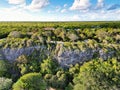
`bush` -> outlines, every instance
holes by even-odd
[[[26,74],[21,77],[13,86],[13,90],[46,90],[46,84],[44,80],[42,80],[42,77],[40,73],[28,73],[30,74]]]
[[[0,77],[4,77],[8,76],[9,71],[10,67],[10,66],[8,62],[4,60],[0,60]]]
[[[43,75],[48,74],[52,74],[56,73],[56,72],[58,68],[58,64],[53,60],[49,58],[45,60],[44,59],[40,66],[41,70],[41,72]]]
[[[76,77],[75,75],[73,82],[74,80],[75,87],[74,85],[74,90],[119,90],[120,88],[120,61],[119,63],[116,59],[112,59],[107,61],[99,60],[95,60],[85,63],[82,67],[81,65],[80,72]]]
[[[1,77],[0,78],[0,90],[10,90],[10,89],[12,85],[12,80],[7,78]]]
[[[57,75],[47,74],[46,74],[44,78],[50,87],[59,89],[63,89],[64,90],[68,83],[68,81],[67,77],[68,77],[64,71],[59,71],[55,74]]]
[[[75,41],[79,39],[79,38],[76,34],[72,33],[73,34],[69,34],[68,37],[70,40],[71,41]]]
[[[39,57],[40,56],[35,56],[38,55],[37,52],[38,51],[34,52],[30,55],[29,56],[25,55],[23,55],[19,56],[16,60],[16,64],[19,69],[20,69],[20,73],[23,75],[31,72],[36,72],[40,71],[39,68],[40,68],[39,65],[39,59],[38,61]]]
[[[9,33],[11,34],[8,35],[8,37],[17,38],[21,38],[22,36],[21,32],[17,31],[13,31]]]

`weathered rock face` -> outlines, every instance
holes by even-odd
[[[84,51],[76,51],[78,50],[70,51],[66,51],[62,53],[60,53],[62,54],[56,57],[61,66],[64,66],[62,67],[67,66],[68,67],[72,64],[81,63],[89,60],[95,57],[94,56],[96,53],[99,59],[100,58],[101,58],[105,60],[112,57],[113,56],[115,52],[113,51],[111,51],[108,53],[103,52],[103,50],[99,48],[95,50],[92,49],[88,49]]]
[[[20,48],[16,49],[18,48],[10,49],[12,48],[1,49],[0,52],[0,56],[1,54],[0,59],[3,59],[4,61],[4,59],[9,61],[12,62],[16,60],[16,58],[17,58],[21,55],[30,55],[34,50],[38,50],[44,48],[42,46],[40,47],[41,46],[38,46],[34,47],[30,47],[24,48]]]
[[[95,54],[96,55],[97,53],[97,57],[102,58],[105,60],[112,57],[115,53],[115,51],[110,51],[106,53],[102,48],[97,48],[95,49],[89,48],[85,50],[81,51],[79,49],[73,50],[68,50],[66,49],[65,51],[61,52],[62,48],[64,48],[63,46],[61,47],[60,48],[57,54],[54,55],[56,56],[54,56],[58,62],[62,67],[66,67],[66,66],[68,67],[72,64],[81,63],[89,60],[93,58]],[[21,55],[26,54],[24,55],[29,55],[35,50],[47,49],[43,46],[37,46],[35,47],[31,47],[16,49],[9,49],[11,48],[1,49],[0,52],[0,59],[5,59],[11,62],[15,61],[16,59],[17,58]],[[45,55],[46,54],[50,51],[46,51]]]
[[[61,66],[69,66],[70,64],[74,64],[84,62],[93,58],[94,53],[97,53],[97,50],[96,50],[88,49],[90,50],[83,51],[81,52],[76,50],[72,51],[66,51],[62,53],[60,54],[62,55],[57,56],[58,62],[59,62]]]

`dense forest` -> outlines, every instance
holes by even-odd
[[[120,88],[120,22],[115,21],[113,22],[0,22],[0,90],[119,90]]]

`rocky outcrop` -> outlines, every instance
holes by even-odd
[[[66,49],[62,51],[63,48],[66,48],[62,45],[61,45],[58,50],[57,52],[58,53],[54,55],[54,56],[58,62],[62,67],[67,67],[65,66],[69,67],[71,64],[82,63],[91,59],[95,57],[96,54],[98,56],[96,57],[103,58],[105,60],[112,57],[115,53],[114,49],[112,52],[111,50],[107,52],[103,52],[105,51],[103,49],[98,47],[99,48],[94,49],[90,48],[87,49],[82,51],[78,49],[72,50]],[[15,61],[19,56],[24,54],[25,55],[29,55],[35,50],[40,50],[47,49],[44,46],[35,46],[37,47],[32,47],[20,48],[10,49],[12,48],[1,49],[0,52],[0,59],[5,59],[11,62]],[[46,50],[46,54],[45,52],[46,55],[49,51]]]
[[[113,51],[108,52],[110,53],[106,53],[101,49],[99,48],[95,50],[91,49],[88,49],[84,51],[80,51],[76,50],[73,51],[69,50],[62,53],[58,56],[56,57],[60,65],[64,67],[65,66],[69,67],[71,64],[82,63],[91,59],[95,57],[96,53],[98,58],[103,58],[101,59],[107,60],[107,59],[112,57],[113,56],[115,52]]]
[[[57,56],[58,62],[59,62],[61,66],[68,66],[72,64],[74,64],[84,62],[92,58],[93,58],[93,54],[97,52],[96,50],[88,50],[80,52],[80,51],[75,50],[73,51],[66,51],[62,53],[60,54],[62,55]]]
[[[1,49],[0,52],[0,56],[1,54],[0,59],[4,59],[9,61],[12,62],[16,60],[16,58],[17,58],[21,55],[29,55],[35,50],[40,50],[44,48],[43,46],[35,46],[37,47],[33,47],[19,48],[12,48],[14,49],[9,48]]]
[[[56,59],[57,59],[60,65],[64,67],[64,66],[67,67],[65,66],[69,67],[72,63],[73,65],[77,63],[82,63],[86,61],[90,60],[97,57],[98,58],[102,58],[100,59],[106,60],[110,58],[114,57],[114,56],[117,52],[115,50],[111,49],[106,49],[106,51],[102,48],[98,47],[94,49],[90,48],[85,49],[87,50],[82,50],[82,51],[78,49],[72,50],[67,49],[69,50],[65,49],[64,51],[62,48],[65,48],[61,45],[61,47],[60,45],[61,49],[59,49],[59,51],[57,55],[56,54]]]

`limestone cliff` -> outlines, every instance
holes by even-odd
[[[103,48],[98,47],[94,49],[92,48],[86,48],[85,50],[73,49],[75,50],[70,49],[66,49],[62,43],[59,47],[60,48],[57,48],[55,53],[54,56],[60,65],[64,67],[64,66],[68,66],[72,64],[81,63],[89,60],[95,57],[102,58],[105,60],[112,57],[116,54],[116,51],[114,50],[109,50],[109,48],[107,52],[105,52]],[[26,54],[24,55],[29,55],[35,50],[46,50],[45,53],[45,54],[49,54],[47,55],[51,54],[47,52],[51,52],[43,46],[36,46],[34,47],[19,48],[15,48],[11,49],[11,48],[0,49],[0,59],[5,59],[11,62],[15,61],[17,57],[18,58],[21,55]],[[54,46],[53,48],[55,48]]]

